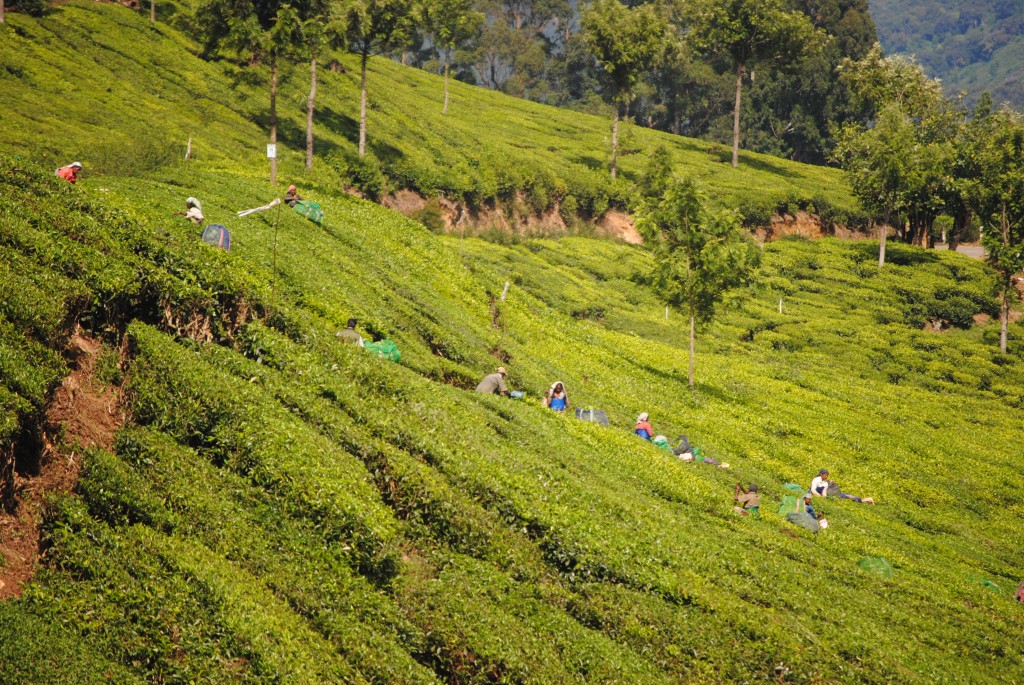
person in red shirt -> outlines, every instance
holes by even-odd
[[[64,167],[59,168],[55,172],[57,176],[73,184],[76,183],[78,174],[82,168],[82,164],[76,161]]]
[[[653,428],[648,420],[649,416],[647,412],[643,412],[638,416],[636,425],[634,432],[640,437],[649,441],[652,440],[654,433]]]

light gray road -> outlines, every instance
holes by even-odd
[[[983,259],[986,253],[982,246],[975,244],[962,244],[958,246],[957,251],[960,253],[976,259]],[[935,249],[940,249],[944,250],[949,248],[946,244],[936,244]]]

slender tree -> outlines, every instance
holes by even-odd
[[[150,17],[151,23],[155,24],[156,20],[156,0],[150,0]]]
[[[276,147],[277,139],[277,101],[280,62],[295,53],[298,19],[296,11],[279,0],[205,0],[196,6],[197,25],[201,27],[205,53],[220,49],[233,50],[250,65],[265,64],[269,67],[269,142]],[[276,185],[277,173],[276,156],[270,160],[270,183]]]
[[[1016,278],[1024,269],[1024,119],[1020,114],[1008,109],[1001,109],[978,122],[975,153],[978,163],[979,174],[969,185],[968,198],[983,226],[983,240],[987,253],[986,260],[998,275],[996,289],[1000,299],[1000,351],[1006,354],[1009,314],[1011,301],[1019,298],[1016,288]]]
[[[434,46],[443,65],[444,75],[444,99],[442,114],[447,114],[449,103],[449,84],[450,70],[456,48],[475,37],[479,33],[485,19],[484,14],[473,9],[473,0],[432,0],[423,4],[420,9],[420,17],[422,29]]]
[[[618,131],[621,109],[630,103],[638,86],[660,52],[665,38],[665,24],[652,4],[629,9],[617,0],[596,0],[582,13],[581,22],[585,39],[596,60],[603,69],[605,94],[613,106],[610,173],[613,180],[617,174]]]
[[[733,112],[733,144],[732,165],[737,168],[740,136],[740,118],[743,80],[755,67],[768,67],[792,63],[798,60],[809,51],[820,47],[825,35],[814,27],[807,16],[797,11],[787,11],[782,0],[713,0],[697,11],[693,29],[690,35],[696,47],[708,55],[721,54],[729,57],[735,76],[735,102]]]
[[[689,386],[694,387],[696,325],[712,320],[716,307],[729,291],[750,282],[760,262],[760,250],[753,244],[734,213],[711,209],[707,199],[690,179],[665,180],[665,175],[654,171],[652,175],[656,187],[648,188],[649,200],[644,203],[637,225],[649,245],[653,246],[655,257],[653,280],[660,295],[666,304],[684,312],[689,319]]]
[[[0,0],[0,24],[4,23],[5,21],[5,11],[4,0]]]
[[[346,33],[354,52],[360,56],[360,116],[358,150],[359,156],[364,156],[366,148],[367,111],[367,67],[369,56],[378,51],[384,51],[403,45],[413,26],[415,5],[412,0],[349,0],[344,13],[347,27]]]
[[[311,170],[313,166],[314,142],[314,114],[318,83],[317,67],[320,56],[325,49],[340,47],[344,42],[346,25],[345,18],[338,3],[330,0],[307,0],[297,6],[301,20],[298,28],[301,43],[308,54],[310,67],[310,90],[306,105],[307,110],[306,127],[306,169]]]

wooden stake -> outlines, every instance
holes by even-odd
[[[278,205],[275,218],[274,227],[273,254],[273,269],[272,284],[271,313],[276,305],[276,287],[277,265],[278,228],[280,216],[280,205]]]
[[[192,146],[192,139],[193,138],[189,137],[186,150],[185,156],[185,160],[190,160],[191,156]]]

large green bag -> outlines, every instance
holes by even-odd
[[[865,571],[879,575],[886,578],[892,577],[893,573],[893,569],[886,559],[879,557],[863,557],[857,564],[858,567]]]
[[[652,440],[652,444],[670,453],[674,452],[673,451],[672,446],[664,436],[658,436]]]
[[[780,516],[784,516],[789,513],[796,512],[798,499],[795,495],[784,495],[781,500],[778,509],[778,513]]]
[[[399,362],[401,359],[401,354],[396,344],[390,340],[383,340],[376,342],[364,343],[364,349],[371,353],[394,362]]]
[[[306,200],[297,201],[293,208],[295,211],[317,225],[321,225],[324,214],[318,203]]]

